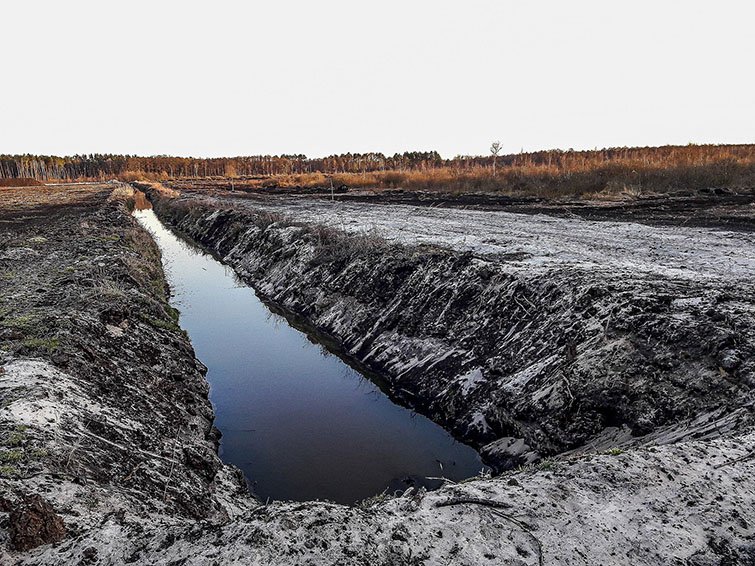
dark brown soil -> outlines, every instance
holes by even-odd
[[[56,490],[75,493],[77,497],[64,496],[55,507],[72,533],[81,527],[77,505],[85,501],[88,509],[168,509],[173,515],[205,518],[220,512],[212,487],[216,472],[224,468],[217,455],[218,438],[202,365],[196,358],[187,336],[177,324],[178,312],[170,306],[158,246],[130,215],[132,189],[123,185],[96,184],[8,189],[8,199],[0,199],[0,373],[13,375],[13,364],[32,364],[36,369],[6,381],[0,392],[0,407],[7,409],[0,417],[0,498],[13,502],[36,493],[53,502]],[[47,542],[64,532],[39,500],[32,498],[15,517],[17,549]],[[36,419],[40,406],[51,406],[49,419]],[[47,381],[35,381],[39,371],[49,376]],[[8,411],[21,402],[32,408]],[[237,479],[239,492],[245,494],[245,486]]]
[[[435,492],[412,491],[397,499],[379,497],[355,508],[315,502],[243,507],[245,491],[200,477],[190,466],[210,470],[217,461],[201,367],[168,307],[155,244],[137,228],[120,202],[109,202],[111,187],[97,185],[22,191],[0,201],[0,325],[7,333],[0,337],[0,450],[6,456],[0,474],[0,563],[45,566],[51,564],[231,564],[548,564],[753,564],[753,439],[749,405],[740,406],[753,384],[752,293],[749,289],[702,289],[702,300],[670,309],[669,301],[690,295],[664,281],[601,281],[592,272],[540,278],[525,272],[521,282],[510,280],[502,266],[484,265],[437,250],[396,251],[373,245],[346,246],[348,238],[317,227],[276,226],[270,214],[251,215],[231,210],[174,209],[174,219],[236,264],[250,281],[267,282],[270,297],[324,330],[340,295],[351,310],[365,299],[356,324],[331,329],[341,342],[367,336],[375,321],[400,333],[382,342],[390,347],[414,336],[450,337],[492,370],[522,367],[526,357],[554,354],[553,363],[531,378],[532,387],[508,399],[497,389],[479,389],[465,399],[455,394],[435,403],[451,422],[475,403],[498,407],[488,413],[499,437],[504,426],[546,447],[533,433],[538,422],[552,425],[547,434],[581,424],[638,423],[633,410],[648,401],[647,425],[676,421],[685,404],[691,417],[713,408],[719,409],[679,425],[657,443],[593,445],[593,453],[555,458],[493,478],[448,485]],[[419,369],[401,382],[429,400],[444,374]],[[513,324],[520,328],[515,343],[498,339]],[[19,548],[59,540],[28,552],[3,548],[14,539]],[[378,302],[395,300],[404,305],[389,316]],[[550,407],[532,402],[534,393],[547,390]],[[250,236],[234,254],[229,251],[247,230]],[[215,511],[223,500],[231,506],[227,515]],[[493,315],[487,320],[464,316],[476,312]],[[559,342],[564,330],[575,340]],[[596,337],[597,350],[583,339]]]
[[[93,211],[105,201],[113,190],[113,186],[102,185],[74,185],[31,187],[10,187],[2,190],[0,194],[0,223],[10,223],[19,225],[28,224],[37,221],[45,222],[51,218],[58,218],[70,214],[83,214]]]
[[[484,194],[473,194],[445,196],[431,193],[382,193],[373,197],[356,194],[336,196],[337,199],[370,202],[381,202],[429,206],[456,207],[483,210],[502,210],[513,213],[532,214],[545,214],[564,217],[575,216],[588,220],[607,221],[629,221],[652,225],[680,225],[748,231],[755,230],[755,191],[738,194],[727,191],[710,189],[706,191],[650,196],[620,200],[561,200],[530,198],[521,198]]]
[[[468,193],[458,194],[440,191],[410,191],[399,189],[378,189],[374,190],[337,188],[332,195],[329,187],[306,189],[287,188],[249,189],[237,184],[231,192],[229,180],[184,183],[176,181],[165,183],[169,187],[181,190],[185,194],[213,196],[233,196],[240,199],[256,199],[268,196],[298,196],[375,204],[402,204],[418,206],[443,207],[482,210],[501,210],[512,213],[543,214],[566,217],[574,216],[589,220],[638,222],[650,225],[681,225],[744,231],[755,231],[755,189],[737,192],[726,189],[711,189],[696,191],[678,191],[670,193],[635,197],[596,199],[556,199],[484,193]]]
[[[443,425],[464,441],[481,448],[489,464],[502,471],[588,445],[612,429],[627,430],[636,438],[659,432],[709,412],[731,413],[742,405],[753,383],[751,294],[749,288],[632,271],[616,272],[563,263],[544,270],[521,270],[495,258],[482,258],[460,251],[395,245],[296,221],[255,208],[249,197],[204,200],[205,191],[182,191],[180,198],[165,198],[153,192],[156,213],[167,223],[213,251],[270,300],[311,323],[389,384],[394,397]],[[486,382],[468,394],[457,379],[477,367],[486,375]],[[675,301],[685,297],[701,297],[700,304]],[[516,377],[526,368],[532,368],[526,379]],[[305,215],[306,205],[295,210]]]
[[[57,542],[65,538],[67,532],[63,520],[55,511],[51,504],[39,495],[31,495],[22,499],[15,508],[11,510],[9,518],[9,532],[12,545],[14,549],[22,551],[29,550],[41,545]]]

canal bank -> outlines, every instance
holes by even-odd
[[[634,444],[563,455],[492,477],[447,484],[437,490],[410,489],[400,497],[376,497],[353,507],[318,501],[258,504],[214,451],[213,417],[201,366],[169,306],[156,246],[126,210],[128,191],[121,185],[101,185],[12,195],[14,200],[0,201],[0,262],[3,306],[0,351],[0,411],[1,453],[10,455],[0,479],[0,563],[24,565],[75,564],[234,564],[328,565],[343,564],[397,565],[442,564],[683,564],[687,566],[753,563],[752,526],[755,522],[753,438],[748,405],[701,415],[670,430],[664,439],[644,437]],[[21,538],[34,544],[15,547],[22,525],[38,527],[47,538]],[[747,326],[747,315],[731,313],[728,320]]]
[[[740,413],[749,402],[749,384],[755,380],[753,294],[755,240],[750,233],[729,233],[697,228],[659,227],[471,211],[448,211],[389,205],[339,205],[300,197],[282,198],[166,190],[158,186],[146,186],[158,215],[166,223],[214,252],[265,298],[291,312],[334,339],[346,354],[386,379],[392,395],[442,425],[456,437],[480,449],[485,461],[501,472],[567,452],[616,448],[696,437],[708,423]],[[456,238],[465,218],[481,229],[469,241]],[[713,269],[703,257],[725,256]],[[483,239],[496,245],[476,246]]]
[[[486,468],[474,450],[454,440],[450,434],[425,417],[393,403],[379,386],[332,354],[317,339],[290,326],[284,317],[271,311],[233,271],[202,250],[182,240],[165,228],[151,209],[141,207],[133,215],[152,234],[161,251],[162,262],[172,291],[171,304],[180,311],[179,325],[186,330],[199,359],[206,365],[211,398],[215,409],[215,424],[221,432],[220,454],[223,460],[243,470],[253,493],[263,501],[323,499],[350,504],[383,493],[403,492],[411,486],[437,488],[445,478],[457,481],[477,475]]]

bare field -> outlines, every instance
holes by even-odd
[[[680,226],[654,226],[636,222],[596,221],[586,220],[574,215],[570,217],[542,214],[519,214],[502,211],[486,211],[406,205],[336,202],[320,199],[294,198],[242,199],[231,197],[218,197],[210,201],[216,206],[248,207],[283,215],[290,220],[325,225],[351,233],[371,234],[389,241],[409,245],[437,245],[464,252],[507,259],[527,269],[557,265],[606,270],[622,276],[638,276],[652,274],[683,278],[719,279],[749,284],[755,281],[755,234],[748,232]],[[744,205],[745,212],[755,217],[755,206]],[[200,200],[202,193],[194,193]]]

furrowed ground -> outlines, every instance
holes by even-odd
[[[208,517],[227,513],[212,495],[213,482],[231,482],[236,473],[226,471],[216,456],[216,439],[202,366],[194,358],[189,341],[176,323],[178,313],[167,304],[167,290],[156,245],[131,219],[126,208],[134,192],[121,184],[0,189],[0,396],[0,494],[6,513],[5,543],[20,550],[72,536],[112,514],[163,512],[179,517]],[[47,500],[66,521],[48,533],[45,526],[56,524]],[[243,483],[236,479],[237,488],[243,491]]]

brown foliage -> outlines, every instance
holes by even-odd
[[[125,182],[148,181],[161,181],[168,180],[169,178],[168,174],[164,172],[158,173],[147,173],[143,171],[136,170],[138,171],[127,170],[122,173],[118,174],[118,179]]]
[[[416,154],[418,160],[394,168],[353,172],[319,171],[305,173],[247,176],[235,181],[235,188],[244,190],[277,189],[325,189],[343,186],[351,188],[396,189],[458,193],[473,192],[545,197],[576,196],[610,198],[677,191],[692,191],[711,188],[724,188],[736,190],[755,188],[755,145],[690,145],[641,148],[618,148],[590,151],[561,151],[557,150],[497,156],[497,172],[493,171],[492,157],[463,157],[442,161],[428,161],[425,154]],[[186,176],[177,185],[200,187],[222,185],[222,176],[205,183]],[[351,169],[348,160],[337,161],[339,169]]]

